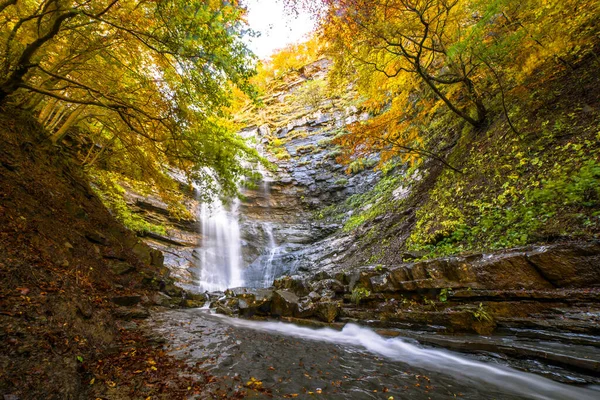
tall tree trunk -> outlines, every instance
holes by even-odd
[[[84,110],[85,106],[81,106],[74,110],[71,114],[56,133],[52,137],[51,139],[54,144],[56,144],[62,140],[66,134],[69,128],[74,124],[81,113]]]

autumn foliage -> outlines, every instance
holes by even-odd
[[[400,154],[405,161],[424,156],[441,159],[439,143],[431,143],[431,138],[440,132],[431,124],[438,113],[448,111],[478,131],[490,123],[492,115],[501,115],[513,131],[518,132],[516,109],[531,96],[531,88],[524,83],[543,68],[575,72],[577,60],[589,56],[598,57],[594,51],[597,40],[600,12],[600,5],[597,1],[497,0],[394,0],[390,1],[342,0],[323,0],[319,2],[307,2],[290,0],[289,5],[311,10],[320,20],[319,38],[328,44],[324,48],[327,55],[335,61],[333,75],[339,82],[348,81],[356,86],[365,100],[362,105],[374,118],[351,126],[347,135],[337,140],[346,150],[343,160],[348,161],[372,152],[381,152],[383,163]],[[461,134],[446,128],[446,145]]]
[[[237,2],[209,1],[154,1],[148,2],[105,0],[82,1],[72,0],[38,0],[16,1],[0,1],[0,104],[10,103],[31,111],[47,129],[52,141],[59,145],[69,132],[76,132],[85,144],[79,157],[86,167],[104,169],[163,188],[169,188],[169,170],[176,169],[205,184],[206,193],[220,191],[230,194],[235,193],[237,180],[248,171],[238,161],[255,157],[242,140],[235,135],[226,113],[234,87],[252,97],[252,89],[247,80],[253,75],[252,57],[241,40],[245,27],[243,20],[244,10]]]

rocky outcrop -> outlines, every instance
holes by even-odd
[[[374,326],[452,333],[469,332],[488,334],[499,328],[532,328],[593,334],[600,333],[600,279],[596,262],[600,249],[597,242],[564,244],[458,257],[438,259],[393,266],[367,266],[348,272],[341,270],[321,271],[315,274],[286,276],[276,279],[272,289],[231,289],[219,303],[230,310],[230,315],[238,314],[243,317],[266,316],[316,320],[328,323],[336,321],[357,322]],[[584,283],[572,274],[580,274],[588,278]],[[560,281],[552,278],[548,271],[552,271],[561,277]]]

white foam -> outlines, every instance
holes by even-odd
[[[286,335],[309,340],[322,341],[344,345],[359,346],[371,352],[393,360],[440,373],[454,376],[463,381],[477,382],[486,385],[492,385],[504,392],[516,394],[534,399],[561,400],[600,400],[600,393],[588,389],[570,386],[552,381],[536,375],[519,371],[508,367],[493,365],[465,358],[455,353],[443,350],[425,348],[408,343],[401,338],[386,338],[379,335],[370,329],[353,324],[347,324],[340,332],[329,328],[313,329],[294,325],[288,323],[253,321],[231,318],[220,315],[215,315],[228,324],[239,327]]]

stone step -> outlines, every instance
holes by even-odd
[[[596,346],[591,346],[568,344],[552,341],[524,340],[516,336],[493,336],[487,337],[467,335],[459,336],[450,336],[434,335],[425,332],[397,331],[387,331],[382,333],[414,339],[423,344],[433,345],[453,350],[465,352],[477,352],[482,351],[492,353],[500,353],[511,357],[535,359],[548,363],[589,373],[597,376],[600,372],[600,351],[597,346],[600,338],[596,338]]]
[[[567,344],[581,345],[586,346],[600,347],[600,336],[574,333],[558,332],[530,329],[508,328],[500,328],[497,333],[501,335],[512,336],[519,338],[525,338],[537,340],[559,342]]]
[[[506,301],[533,300],[541,302],[551,302],[580,303],[584,302],[591,303],[600,303],[600,289],[594,288],[590,289],[564,289],[542,290],[473,290],[461,289],[448,292],[448,300],[459,301],[465,300],[474,301]]]

